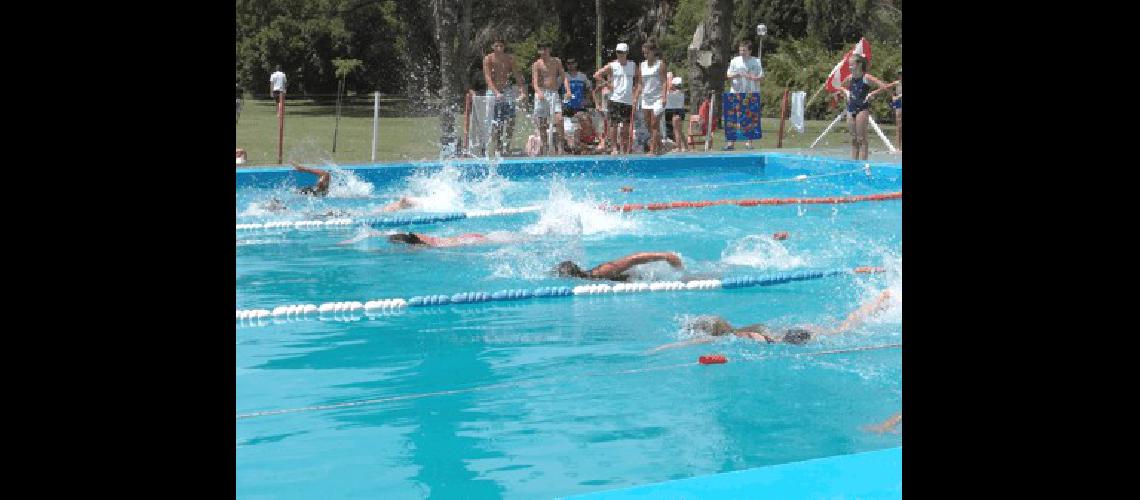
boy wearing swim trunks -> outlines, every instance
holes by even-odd
[[[571,96],[570,85],[560,59],[550,55],[550,42],[539,42],[540,57],[532,65],[532,84],[535,92],[534,111],[534,117],[536,124],[536,131],[540,138],[542,155],[548,152],[547,135],[547,126],[552,120],[555,133],[554,149],[556,154],[561,153],[561,144],[563,139],[562,124],[562,98],[557,91],[560,85],[566,89],[565,95],[568,100]]]
[[[494,118],[491,129],[491,139],[495,150],[500,156],[508,151],[514,129],[515,101],[526,95],[525,80],[522,72],[515,65],[513,57],[505,52],[505,41],[500,37],[496,37],[492,45],[493,52],[484,57],[483,64],[483,71],[488,90],[486,95],[495,97]],[[514,95],[507,82],[512,72],[515,76],[515,81],[518,88],[518,96]],[[501,137],[504,128],[506,133],[505,141]]]

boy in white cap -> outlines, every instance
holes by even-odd
[[[632,115],[634,97],[639,91],[640,70],[637,64],[627,60],[628,46],[625,42],[616,45],[616,59],[594,73],[594,77],[599,83],[609,85],[612,91],[609,97],[608,109],[611,122],[617,125],[611,127],[607,134],[606,142],[611,145],[611,155],[617,155],[619,150],[627,150],[631,147],[628,127],[633,125],[628,123]],[[617,137],[616,143],[613,135],[616,131]]]
[[[682,152],[688,151],[687,143],[684,139],[682,129],[686,114],[685,109],[685,98],[684,91],[680,89],[683,82],[681,76],[675,76],[671,78],[671,91],[666,95],[665,112],[665,122],[667,130],[666,135],[675,141],[675,147]]]

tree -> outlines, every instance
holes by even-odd
[[[334,128],[334,134],[332,152],[336,152],[337,137],[339,128],[339,122],[341,111],[341,97],[344,92],[344,85],[345,79],[348,75],[362,66],[362,61],[355,59],[334,59],[333,62],[335,69],[335,73],[340,83],[336,98],[336,120]]]
[[[730,37],[732,28],[733,0],[706,0],[704,20],[698,28],[702,35],[697,42],[701,51],[711,51],[711,64],[707,67],[702,66],[695,60],[689,60],[691,93],[690,108],[695,112],[700,100],[711,93],[721,94],[724,90],[728,63],[732,55],[732,41]],[[720,115],[714,110],[710,110],[710,116]]]

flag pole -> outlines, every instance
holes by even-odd
[[[825,77],[825,82],[809,100],[804,106],[805,110],[807,109],[814,100],[819,94],[821,92],[826,88],[827,80]]]

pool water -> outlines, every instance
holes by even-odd
[[[417,212],[457,212],[537,205],[538,211],[399,228],[439,236],[498,231],[510,234],[514,243],[424,249],[389,243],[382,237],[342,243],[365,233],[362,227],[237,231],[236,308],[269,310],[277,306],[584,284],[549,273],[560,260],[572,260],[587,268],[638,251],[679,252],[685,270],[654,262],[637,270],[640,281],[710,278],[881,265],[884,274],[852,274],[752,288],[597,295],[425,307],[306,320],[239,321],[236,331],[237,494],[242,497],[549,497],[570,495],[899,446],[901,436],[863,431],[901,408],[901,349],[889,347],[815,355],[806,354],[901,344],[901,201],[630,211],[600,211],[598,205],[775,197],[821,197],[901,191],[900,166],[772,154],[723,155],[535,160],[340,168],[327,199],[306,199],[289,193],[315,179],[278,169],[239,170],[235,205],[237,223],[315,219],[329,212],[360,218],[405,194],[421,200]],[[648,354],[649,349],[691,337],[684,323],[698,314],[718,314],[737,326],[760,322],[780,327],[806,323],[832,326],[885,289],[894,291],[889,308],[850,332],[797,347],[735,339]],[[729,363],[699,366],[698,356],[724,353]],[[275,197],[289,209],[272,213],[262,206]],[[770,237],[781,230],[790,234],[783,242]]]

